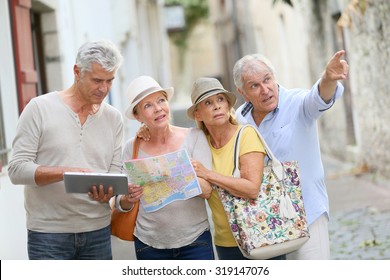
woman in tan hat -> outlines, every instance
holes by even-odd
[[[254,128],[248,127],[243,130],[240,143],[240,153],[239,157],[240,173],[240,179],[232,176],[234,165],[233,157],[234,153],[234,143],[239,129],[242,125],[238,125],[234,117],[234,111],[233,107],[236,102],[236,97],[233,93],[226,91],[217,79],[204,77],[198,79],[194,82],[191,97],[193,105],[187,110],[187,115],[196,121],[198,126],[206,134],[211,151],[213,160],[212,171],[199,162],[193,160],[193,165],[198,176],[236,196],[247,198],[256,198],[260,189],[264,164],[265,151],[261,141]],[[237,245],[232,233],[226,217],[224,209],[219,197],[217,190],[213,189],[211,196],[208,200],[209,205],[212,211],[212,216],[214,224],[214,241],[219,259],[225,260],[234,259],[232,260],[245,259]],[[274,258],[282,260],[285,256]]]
[[[182,259],[214,259],[213,248],[205,202],[205,198],[209,198],[211,191],[211,184],[199,177],[200,186],[204,194],[182,201],[175,201],[156,211],[147,213],[140,203],[136,226],[134,234],[136,255],[138,260],[165,259]],[[141,158],[160,155],[176,151],[180,149],[186,149],[190,157],[200,161],[205,165],[211,167],[211,154],[205,137],[202,131],[196,128],[191,129],[174,126],[170,124],[170,110],[168,101],[173,97],[173,88],[163,88],[152,78],[148,76],[140,76],[131,82],[127,90],[127,97],[129,105],[126,111],[126,116],[131,119],[135,119],[149,127],[150,139],[147,141],[141,140],[137,158]],[[119,210],[131,209],[134,202],[142,196],[142,187],[134,187],[128,195],[118,196],[116,205]],[[126,143],[123,152],[123,160],[132,159],[134,137]]]

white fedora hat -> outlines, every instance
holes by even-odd
[[[194,119],[194,112],[197,105],[198,104],[210,96],[215,95],[220,93],[224,93],[229,102],[232,107],[236,104],[237,98],[235,94],[225,90],[219,80],[215,78],[205,77],[201,77],[196,80],[193,85],[191,96],[192,106],[187,109],[187,116],[192,119]]]
[[[164,91],[167,95],[167,99],[170,100],[174,93],[173,87],[166,88],[162,88],[152,77],[148,76],[140,76],[132,81],[129,85],[126,92],[127,100],[129,104],[125,112],[126,116],[131,119],[135,119],[133,112],[135,106],[143,99],[151,94],[161,91]]]

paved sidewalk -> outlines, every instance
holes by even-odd
[[[330,222],[329,226],[331,250],[331,259],[342,260],[357,260],[361,259],[368,260],[390,259],[390,180],[379,179],[375,174],[367,172],[364,168],[358,168],[341,162],[333,158],[323,156],[323,159],[330,203]]]

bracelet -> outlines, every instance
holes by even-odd
[[[130,209],[123,209],[120,204],[120,200],[123,195],[117,195],[115,199],[115,207],[121,212],[130,212],[134,207],[134,202]]]

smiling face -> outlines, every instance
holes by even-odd
[[[257,62],[257,65],[253,65],[254,67],[244,70],[242,76],[243,88],[238,90],[245,100],[250,102],[254,105],[254,110],[257,114],[261,115],[262,120],[268,113],[272,111],[277,107],[278,101],[278,86],[275,78],[271,71],[261,62]]]
[[[144,123],[151,129],[160,127],[164,127],[169,125],[170,117],[170,110],[168,101],[165,92],[161,91],[154,93],[147,96],[138,103],[134,109],[134,115],[139,122]]]
[[[194,116],[197,121],[202,122],[207,126],[212,125],[219,125],[224,124],[229,121],[230,117],[230,109],[231,107],[224,93],[220,93],[211,96],[207,98],[198,104],[195,110]]]
[[[91,64],[91,71],[86,71],[81,73],[79,68],[75,64],[74,68],[74,72],[77,83],[77,90],[81,99],[88,104],[101,104],[106,96],[107,96],[112,85],[112,83],[115,77],[115,71],[110,72],[104,69],[103,67],[96,63]]]

